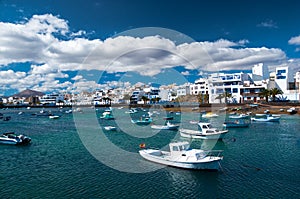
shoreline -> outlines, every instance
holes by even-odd
[[[102,105],[72,105],[46,106],[37,105],[33,106],[23,105],[16,105],[8,106],[4,105],[0,108],[4,109],[7,108],[20,109],[29,107],[32,108],[69,108],[86,107],[105,108],[110,107],[114,108],[114,107],[143,108],[152,108],[163,109],[169,112],[193,112],[197,113],[206,112],[213,112],[217,113],[224,112],[228,112],[245,113],[250,112],[253,114],[259,114],[264,113],[265,110],[269,110],[270,114],[288,114],[287,109],[295,106],[296,110],[300,110],[300,103],[261,103],[254,107],[249,104],[209,104],[193,105],[171,104],[145,104],[147,105],[139,104],[122,104]],[[299,111],[295,114],[300,114],[300,111]]]

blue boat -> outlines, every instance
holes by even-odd
[[[242,128],[249,127],[250,123],[250,121],[248,120],[236,120],[232,121],[226,121],[223,123],[223,127],[228,128]]]

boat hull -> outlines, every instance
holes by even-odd
[[[151,127],[152,129],[163,130],[178,130],[179,126],[168,126],[156,125],[152,125]]]
[[[252,121],[259,122],[279,122],[280,118],[280,117],[276,118],[269,119],[261,118],[251,118]]]
[[[226,128],[244,128],[249,127],[250,123],[239,123],[239,124],[232,122],[224,122],[223,126]]]
[[[169,159],[164,158],[164,156],[158,156],[152,155],[146,151],[149,151],[146,149],[147,150],[143,150],[139,151],[140,155],[145,159],[149,161],[164,165],[174,167],[186,169],[203,170],[216,170],[216,171],[220,170],[220,161],[223,159],[220,157],[214,158],[207,162],[184,162],[168,160]],[[151,150],[152,152],[154,151],[152,150]],[[159,152],[159,150],[156,151]]]
[[[211,134],[204,134],[199,131],[197,131],[186,129],[180,129],[180,134],[182,137],[195,139],[212,140],[219,140],[223,139],[226,134],[229,131],[220,131],[219,133]]]

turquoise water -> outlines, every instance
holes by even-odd
[[[18,116],[19,109],[0,111],[6,115],[13,116],[9,122],[0,121],[1,132],[13,131],[26,134],[32,138],[32,144],[27,146],[14,146],[0,145],[1,159],[0,170],[1,198],[158,198],[300,198],[300,117],[296,115],[283,115],[279,123],[252,123],[249,128],[241,129],[230,129],[225,140],[217,142],[193,141],[192,146],[196,147],[211,148],[224,150],[224,159],[222,163],[223,172],[193,171],[167,167],[145,173],[131,173],[117,170],[100,162],[97,152],[91,150],[107,146],[104,142],[104,137],[116,146],[124,151],[136,155],[139,162],[155,167],[154,163],[149,163],[138,156],[139,144],[144,141],[148,147],[163,147],[171,141],[181,139],[175,131],[152,131],[149,126],[132,126],[129,115],[124,113],[125,109],[113,111],[116,121],[105,121],[98,119],[102,110],[96,112],[91,109],[75,116],[83,121],[80,125],[86,127],[86,131],[78,132],[75,125],[73,115],[60,112],[56,109],[51,110],[63,116],[56,120],[51,120],[46,117],[38,117],[30,114],[40,110],[21,110],[25,113]],[[180,122],[183,127],[196,128],[196,126],[189,124],[189,121],[198,119],[198,113],[186,113],[174,116],[175,121]],[[99,129],[106,125],[113,125],[118,126],[117,132],[106,132]],[[118,160],[118,156],[108,149],[104,149],[108,159],[114,159]],[[220,117],[209,121],[220,128],[224,118]],[[125,165],[123,159],[118,163],[127,169],[137,167],[128,161]],[[162,117],[167,114],[162,113],[154,118],[155,123],[162,124]],[[95,126],[92,122],[95,118],[99,126]],[[95,137],[90,140],[89,134]],[[132,117],[139,118],[140,114]]]

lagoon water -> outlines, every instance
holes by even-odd
[[[130,115],[124,113],[125,109],[114,109],[115,121],[105,121],[98,119],[102,110],[96,111],[90,108],[82,113],[66,114],[58,109],[51,109],[55,113],[60,114],[61,118],[53,121],[47,117],[38,117],[30,114],[40,111],[36,109],[11,109],[0,111],[13,118],[8,122],[0,121],[1,132],[13,131],[19,133],[24,133],[32,138],[32,144],[25,146],[16,146],[0,145],[0,185],[0,198],[300,198],[300,115],[283,115],[279,123],[252,123],[249,128],[237,129],[231,129],[224,140],[216,142],[198,141],[192,141],[192,147],[223,150],[224,159],[222,163],[223,171],[219,172],[183,170],[178,168],[166,167],[150,171],[158,166],[143,159],[138,155],[139,145],[143,141],[147,146],[161,148],[167,145],[171,140],[181,140],[178,132],[170,131],[154,131],[148,126],[134,126],[130,121]],[[186,128],[197,128],[188,121],[199,119],[199,113],[183,113],[179,115],[174,115],[174,119]],[[135,157],[135,161],[118,159],[123,152],[131,154]],[[119,127],[116,132],[101,131],[104,125],[113,125]],[[209,120],[217,127],[221,127],[224,117],[220,117]],[[153,118],[157,125],[163,122],[162,118],[165,114],[159,109],[161,114]],[[146,173],[134,161],[145,164],[150,170]],[[117,147],[113,149],[103,147],[111,146],[107,142]],[[20,110],[25,113],[19,115]]]

